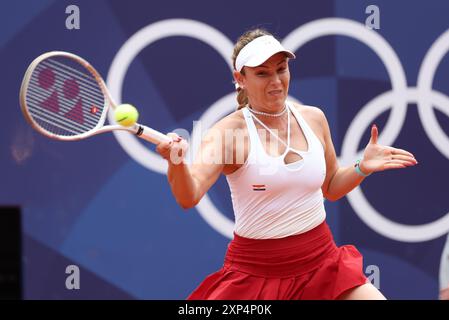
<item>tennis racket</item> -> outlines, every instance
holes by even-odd
[[[115,130],[123,130],[132,133],[145,140],[155,144],[165,141],[172,141],[170,137],[146,126],[137,123],[130,127],[125,127],[117,124],[105,125],[105,121],[109,108],[115,109],[117,105],[113,100],[103,80],[97,71],[85,60],[74,54],[66,52],[52,51],[41,55],[32,62],[25,73],[20,90],[20,101],[21,109],[26,119],[32,127],[42,134],[53,139],[68,141],[80,140],[98,134]]]

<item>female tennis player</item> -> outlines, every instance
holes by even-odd
[[[404,168],[418,164],[415,157],[407,151],[377,144],[378,130],[374,124],[371,129],[371,137],[360,160],[354,159],[354,165],[342,168],[338,164],[327,120],[323,112],[316,107],[295,104],[287,100],[290,79],[289,62],[296,55],[282,47],[281,43],[265,30],[255,29],[243,34],[236,43],[233,56],[234,76],[237,87],[238,109],[215,124],[202,141],[200,150],[192,164],[173,160],[174,155],[183,155],[187,149],[187,142],[173,133],[168,133],[175,141],[159,143],[156,150],[169,162],[168,180],[177,202],[185,209],[195,206],[221,174],[225,175],[230,188],[235,218],[234,238],[229,244],[222,269],[208,276],[191,294],[187,299],[386,299],[368,280],[363,273],[362,256],[353,245],[337,247],[325,219],[326,215],[323,199],[336,201],[356,187],[370,174],[384,170]],[[241,139],[225,140],[230,132],[245,132]],[[204,161],[204,159],[216,159],[218,154],[221,161]]]

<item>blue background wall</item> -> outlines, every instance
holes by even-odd
[[[79,142],[67,143],[49,140],[35,132],[27,125],[19,109],[18,92],[23,74],[31,61],[44,51],[61,50],[76,53],[91,62],[106,79],[117,54],[127,40],[144,27],[168,19],[190,19],[215,29],[233,42],[246,30],[255,26],[263,26],[282,39],[302,25],[325,18],[336,17],[363,24],[367,16],[364,8],[375,3],[380,9],[380,30],[373,31],[387,42],[399,57],[406,79],[406,86],[415,87],[423,58],[439,36],[449,29],[449,2],[442,0],[418,1],[366,1],[360,0],[280,1],[186,1],[176,0],[154,1],[22,1],[2,1],[0,13],[0,87],[2,100],[0,205],[20,205],[23,210],[23,269],[24,299],[109,298],[132,299],[184,299],[206,275],[220,268],[229,239],[204,220],[197,209],[183,210],[176,204],[164,174],[135,160],[138,155],[126,152],[113,134],[106,134]],[[175,36],[160,39],[140,51],[127,70],[121,94],[122,100],[137,105],[143,122],[165,133],[181,127],[191,132],[193,121],[198,119],[218,100],[234,91],[228,62],[211,45],[190,37]],[[311,40],[297,50],[298,59],[290,63],[292,78],[290,95],[307,104],[320,106],[328,116],[337,153],[341,157],[343,140],[359,139],[359,152],[369,140],[367,125],[357,138],[346,135],[356,116],[376,97],[393,88],[384,62],[368,46],[353,38],[329,35]],[[404,120],[392,119],[391,126],[398,129],[398,135],[391,141],[394,146],[409,150],[415,154],[421,164],[409,169],[378,173],[368,178],[360,188],[371,206],[383,216],[401,225],[421,225],[440,219],[448,213],[448,152],[443,151],[449,138],[449,102],[432,110],[445,137],[432,139],[424,128],[415,100],[409,97]],[[361,220],[356,198],[349,202],[347,197],[335,203],[326,202],[328,219],[338,244],[354,243],[364,255],[365,266],[376,265],[380,269],[380,290],[390,299],[434,299],[438,297],[440,260],[449,225],[442,224],[443,232],[427,233],[419,240],[406,240],[404,234],[389,236]],[[233,216],[228,187],[223,177],[208,193],[212,204],[228,220]],[[449,93],[449,59],[444,56],[433,77],[433,89],[445,95]],[[81,268],[81,290],[65,289],[65,269],[71,263]],[[66,7],[74,3],[80,8],[81,27],[78,31],[65,29]],[[392,113],[386,106],[375,118],[366,121],[377,124],[381,133]],[[154,151],[154,146],[144,144],[149,152]],[[357,159],[355,154],[340,161]]]

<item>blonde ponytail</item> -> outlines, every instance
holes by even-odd
[[[241,88],[238,88],[237,91],[237,98],[238,106],[237,110],[239,110],[246,106],[248,103],[248,98],[245,90]]]

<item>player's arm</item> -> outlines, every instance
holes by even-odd
[[[199,202],[204,195],[217,180],[224,167],[224,156],[226,152],[226,146],[224,142],[224,130],[230,121],[223,119],[208,130],[202,141],[199,149],[192,164],[188,164],[183,161],[177,164],[169,160],[168,177],[172,192],[180,206],[185,209],[193,207]],[[175,145],[182,142],[175,142],[172,148],[174,154],[183,147]]]
[[[328,123],[325,115],[319,108],[314,108],[322,127],[325,145],[326,176],[322,187],[322,191],[325,198],[331,201],[336,201],[344,196],[360,184],[364,178],[356,173],[353,166],[343,167],[339,166]]]

